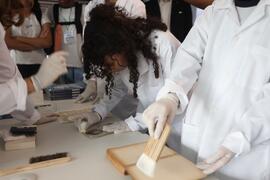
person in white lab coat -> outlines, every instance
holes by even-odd
[[[37,112],[33,108],[32,104],[27,100],[27,94],[35,91],[39,91],[49,85],[60,75],[67,71],[66,66],[65,59],[66,53],[60,52],[54,54],[45,60],[43,62],[38,73],[26,79],[23,79],[16,66],[15,62],[11,58],[7,47],[4,40],[5,32],[2,23],[6,28],[14,24],[19,25],[23,22],[23,18],[19,14],[22,7],[20,1],[0,0],[0,53],[1,57],[0,64],[0,105],[0,115],[11,113],[17,110],[17,114],[23,114],[20,112],[24,112],[28,119],[33,123],[34,119],[37,120]],[[18,17],[16,22],[13,21],[13,15]],[[30,51],[31,47],[29,47]],[[27,51],[28,49],[24,49]]]
[[[77,122],[75,124],[81,132],[86,132],[88,127],[105,118],[110,111],[119,103],[124,96],[130,92],[139,100],[139,108],[135,117],[131,117],[125,120],[108,127],[105,127],[104,131],[111,131],[116,133],[121,131],[135,131],[147,128],[141,120],[141,112],[154,101],[157,93],[164,84],[164,80],[168,76],[171,69],[172,61],[178,48],[180,43],[167,29],[166,25],[160,22],[149,19],[139,18],[134,19],[127,17],[125,11],[113,6],[107,5],[99,5],[91,11],[91,21],[87,23],[84,35],[84,43],[82,47],[85,67],[88,69],[87,73],[106,80],[106,94],[100,102],[94,105],[94,107],[90,112],[68,118]],[[125,111],[125,107],[123,104],[122,111]]]
[[[85,8],[84,15],[84,19],[85,23],[90,20],[90,18],[89,14],[93,8],[100,4],[112,4],[118,7],[124,8],[128,14],[129,17],[135,18],[139,17],[146,18],[146,9],[144,3],[140,0],[93,0],[89,2]],[[91,100],[89,101],[94,101],[97,96],[97,79],[94,77],[87,77],[87,84],[86,88],[83,93],[80,94],[76,100],[76,102],[82,103]],[[126,99],[132,101],[132,99],[128,98]]]
[[[269,37],[270,27],[270,0],[217,0],[205,10],[203,15],[198,18],[186,39],[178,50],[170,78],[166,80],[165,85],[160,91],[156,102],[149,106],[145,111],[143,117],[149,128],[150,134],[156,138],[159,137],[165,123],[171,121],[177,110],[180,112],[186,109],[186,113],[183,119],[180,150],[183,155],[194,162],[207,174],[213,173],[217,178],[227,180],[270,180],[270,174],[270,86],[270,41]],[[193,91],[189,103],[187,96],[189,91]],[[170,99],[166,98],[168,92],[175,97]],[[158,123],[154,125],[158,117]]]

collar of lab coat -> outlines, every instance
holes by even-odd
[[[252,18],[248,18],[238,30],[235,35],[239,34],[253,25],[260,21],[265,15],[267,6],[269,6],[270,4],[270,0],[260,0],[259,4],[257,6],[252,14]],[[235,7],[234,0],[217,0],[215,1],[214,2],[214,9],[218,11],[219,10],[224,10],[228,9],[230,12],[231,17],[238,26],[240,26],[240,24],[237,11]]]
[[[235,7],[234,0],[216,0],[215,3],[215,8],[218,9],[230,9]],[[268,5],[270,5],[270,0],[260,0],[260,1],[257,6]]]

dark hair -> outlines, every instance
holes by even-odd
[[[33,2],[34,2],[32,10],[32,13],[35,14],[35,15],[37,19],[41,26],[42,13],[39,2],[38,0],[34,0]]]
[[[19,26],[20,25],[23,23],[24,19],[21,13],[20,12],[23,7],[23,6],[20,1],[21,0],[0,0],[0,20],[2,24],[5,28],[7,28],[13,25]],[[13,19],[11,11],[19,12],[18,13],[19,16],[17,21],[15,22]]]
[[[155,78],[159,78],[159,66],[157,60],[158,58],[155,52],[155,48],[150,39],[149,36],[153,30],[157,29],[158,30],[167,31],[167,26],[159,21],[160,20],[139,18],[134,19],[127,17],[127,14],[124,9],[110,5],[103,5],[103,4],[94,8],[90,13],[90,21],[87,23],[84,34],[84,43],[82,47],[86,77],[89,78],[93,75],[102,78],[106,77],[106,94],[111,95],[111,89],[114,85],[113,80],[113,74],[105,69],[103,68],[104,58],[107,55],[112,55],[116,53],[123,53],[127,60],[130,73],[129,81],[134,84],[133,91],[134,97],[137,97],[137,83],[140,75],[137,68],[138,62],[137,52],[141,52],[147,60],[152,62],[154,69]]]

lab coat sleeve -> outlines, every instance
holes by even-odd
[[[103,98],[96,104],[94,105],[93,110],[98,113],[102,118],[102,119],[106,117],[109,112],[116,106],[127,93],[128,91],[127,87],[125,85],[118,75],[114,77],[114,86],[112,89],[111,100],[108,95],[104,94]]]
[[[160,99],[170,92],[176,94],[180,102],[180,106],[177,113],[182,113],[186,107],[188,103],[188,99],[187,95],[197,80],[200,69],[203,62],[204,53],[207,46],[208,32],[211,28],[211,18],[213,15],[213,7],[209,6],[205,11],[203,15],[197,18],[197,20],[184,41],[178,49],[175,58],[174,63],[173,61],[172,71],[169,78],[165,80],[165,84],[163,88],[162,87],[157,96],[157,100]]]
[[[0,96],[1,107],[0,110],[0,114],[6,114],[11,112],[15,110],[25,110],[26,99],[27,95],[27,87],[25,82],[22,78],[21,76],[15,76],[15,77],[11,79],[5,83],[1,83],[0,86],[1,91]]]
[[[35,108],[28,95],[26,102],[26,106],[25,110],[16,110],[12,112],[11,113],[11,114],[13,117],[15,119],[22,122],[27,125],[32,125],[36,122],[41,118],[41,115]]]
[[[171,34],[172,33],[168,31],[166,32],[161,32],[158,34],[154,34],[154,36],[156,36],[155,46],[156,50],[156,54],[158,55],[161,65],[162,72],[164,79],[170,78],[169,77],[172,70],[173,62],[174,62],[176,53],[178,48],[179,48],[180,44],[179,40],[178,40]],[[155,37],[151,37],[154,38],[155,40]]]
[[[17,109],[20,110],[24,110],[25,108],[26,99],[27,95],[27,87],[26,83],[20,75],[15,63],[14,62],[11,58],[7,47],[4,40],[5,31],[1,23],[0,24],[0,56],[1,54],[0,63],[0,104],[1,102],[0,110],[0,115],[9,113]]]
[[[236,119],[236,126],[227,136],[224,141],[222,145],[234,152],[238,155],[248,152],[253,147],[270,141],[270,113],[269,109],[270,105],[270,82],[264,86],[260,96],[243,114],[240,119]]]
[[[141,17],[142,18],[146,18],[146,11],[145,4],[140,0],[117,0],[116,5],[116,6],[121,7],[125,9],[127,11],[128,15],[129,16],[133,18]]]

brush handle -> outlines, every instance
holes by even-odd
[[[168,137],[170,133],[171,128],[169,124],[166,123],[166,124],[161,135],[159,139],[155,139],[151,137],[150,138],[148,141],[144,150],[144,154],[145,154],[149,157],[155,161],[157,161],[164,147]]]
[[[67,163],[67,162],[71,161],[71,157],[65,157],[61,158],[55,159],[39,162],[31,164],[24,165],[11,168],[4,169],[0,169],[0,176],[3,176],[16,173],[21,172],[27,171],[35,169],[47,167],[55,165]]]

